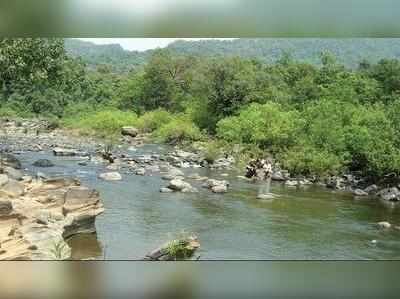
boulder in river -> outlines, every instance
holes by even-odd
[[[197,190],[194,188],[188,183],[180,179],[173,179],[175,180],[171,180],[168,185],[167,188],[172,190],[174,191],[178,191],[186,193],[196,192]]]
[[[107,181],[118,181],[122,179],[122,176],[117,172],[106,172],[108,173],[103,173],[99,175],[99,179],[100,178]]]
[[[395,187],[391,187],[393,188],[387,188],[380,190],[377,194],[378,197],[386,201],[399,201],[400,197],[400,191]]]
[[[377,224],[379,228],[386,229],[387,229],[391,228],[391,224],[390,223],[386,221],[381,221],[383,222],[380,222]]]
[[[160,187],[160,192],[163,193],[170,193],[175,191],[167,187],[162,187],[161,189]]]
[[[283,174],[279,171],[275,171],[271,176],[271,180],[276,181],[286,181],[286,179]]]
[[[227,185],[226,185],[220,184],[222,185],[217,185],[212,187],[211,189],[213,193],[225,193],[229,190],[227,190]]]
[[[40,159],[36,161],[33,164],[33,166],[40,167],[53,167],[54,165],[50,160],[46,159]]]
[[[135,170],[135,174],[138,175],[144,176],[146,172],[145,168],[139,168]]]
[[[53,149],[53,152],[55,156],[75,156],[79,155],[79,153],[78,151],[74,149],[70,149],[58,147],[57,147]]]
[[[285,183],[286,186],[291,187],[295,187],[299,185],[299,182],[296,180],[287,180]]]
[[[190,259],[193,255],[196,250],[201,246],[196,236],[192,235],[192,236],[172,240],[164,244],[160,247],[152,251],[146,255],[145,260],[160,261],[169,261]]]
[[[21,163],[14,155],[7,153],[0,153],[0,166],[7,166],[16,169],[21,169],[22,167]]]
[[[371,185],[365,188],[364,191],[368,193],[369,194],[373,194],[377,192],[378,188],[378,186],[374,184],[372,185]]]
[[[352,193],[356,196],[367,196],[369,195],[368,192],[365,191],[361,189],[354,189]]]
[[[169,169],[168,172],[162,175],[162,179],[166,180],[170,180],[182,178],[184,177],[184,173],[180,170],[174,167],[173,167]]]
[[[129,126],[123,126],[121,130],[121,134],[125,136],[135,137],[137,136],[139,132],[137,128]]]
[[[210,189],[212,192],[217,193],[226,193],[228,190],[229,182],[225,180],[221,180],[209,179],[202,185],[202,187]]]

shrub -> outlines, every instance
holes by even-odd
[[[202,139],[202,134],[200,130],[188,117],[182,116],[176,116],[169,122],[163,125],[152,134],[161,142],[176,143],[180,143],[184,141],[190,142],[195,141]]]
[[[161,108],[159,109],[147,112],[141,116],[138,120],[136,124],[137,128],[144,132],[152,132],[172,120],[172,116],[169,112]]]
[[[279,159],[281,162],[283,167],[287,169],[294,174],[304,174],[302,175],[315,174],[321,176],[329,174],[335,174],[339,172],[342,168],[343,162],[340,157],[336,155],[325,150],[323,150],[307,145],[300,146],[296,146],[279,155]]]
[[[268,148],[274,151],[279,151],[279,149],[287,147],[295,143],[298,132],[302,129],[303,121],[300,116],[299,112],[294,110],[290,111],[284,111],[280,104],[270,102],[262,105],[255,103],[241,110],[239,115],[223,119],[217,123],[217,136],[231,142],[241,143],[254,144],[263,148]]]
[[[71,117],[64,120],[64,124],[68,127],[76,129],[83,134],[92,134],[97,135],[101,137],[107,137],[119,134],[122,127],[135,125],[137,118],[136,114],[132,112],[126,112],[118,110],[102,110],[89,113],[84,113],[75,117]]]

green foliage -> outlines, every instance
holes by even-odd
[[[172,119],[172,120],[158,128],[153,134],[159,141],[164,142],[175,144],[177,143],[198,141],[203,138],[203,136],[200,130],[187,116],[183,115],[178,115]]]
[[[328,151],[323,149],[319,149],[310,145],[304,145],[295,146],[280,154],[279,156],[279,160],[282,161],[282,166],[287,169],[293,174],[301,174],[305,175],[314,174],[321,176],[332,174],[336,174],[343,169],[343,162],[340,157]]]
[[[247,143],[254,144],[263,148],[270,148],[276,150],[288,147],[295,142],[297,134],[301,129],[303,125],[303,121],[297,111],[284,111],[280,105],[276,103],[267,103],[262,105],[258,104],[252,104],[248,107],[241,110],[238,116],[229,117],[222,120],[217,124],[217,136],[231,142],[240,143]]]
[[[137,118],[136,114],[132,112],[128,112],[117,110],[112,110],[108,109],[106,110],[101,110],[92,112],[82,113],[81,115],[68,117],[64,121],[64,125],[70,128],[78,130],[81,134],[92,134],[103,137],[108,137],[120,134],[121,128],[124,126],[131,126],[136,124]]]
[[[67,56],[61,39],[0,39],[0,116],[45,116],[56,125],[60,124],[87,134],[94,134],[111,139],[119,134],[121,127],[127,125],[137,126],[142,132],[149,132],[160,141],[173,143],[203,140],[207,131],[212,140],[205,146],[206,157],[210,162],[216,159],[221,151],[230,152],[234,144],[239,144],[242,149],[232,154],[240,161],[256,156],[274,155],[286,167],[294,173],[325,175],[351,169],[373,176],[380,176],[390,172],[400,173],[400,64],[395,49],[400,47],[399,40],[355,39],[351,40],[319,39],[239,39],[232,41],[207,41],[199,43],[177,42],[165,49],[149,51],[145,53],[128,52],[115,45],[98,47],[77,40],[67,40],[67,52],[74,57],[81,56],[84,60]],[[344,66],[343,62],[354,67],[350,69]]]
[[[165,110],[161,108],[158,109],[153,111],[145,112],[137,121],[135,126],[143,132],[152,132],[157,129],[171,121],[173,117],[172,114]]]

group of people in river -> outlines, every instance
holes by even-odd
[[[246,167],[246,172],[245,176],[248,178],[253,179],[265,180],[271,177],[272,175],[272,160],[269,158],[265,159],[261,159],[257,158],[258,159],[252,159],[248,164]]]

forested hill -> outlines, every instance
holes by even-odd
[[[338,61],[350,67],[356,67],[361,60],[366,59],[370,62],[375,62],[382,58],[400,58],[400,39],[326,39],[306,38],[290,39],[278,38],[255,39],[215,40],[187,41],[180,40],[170,44],[167,48],[179,54],[188,54],[208,56],[231,55],[245,57],[255,57],[267,62],[274,62],[282,56],[282,53],[290,53],[292,57],[297,60],[309,62],[317,65],[320,61],[320,53],[324,51],[329,51],[337,57]],[[119,44],[107,45],[97,45],[89,42],[73,39],[66,39],[66,46],[67,52],[73,56],[80,56],[91,66],[102,64],[111,64],[116,71],[126,71],[137,66],[145,63],[152,52],[152,50],[142,52],[124,50]]]
[[[80,56],[88,65],[90,67],[103,64],[108,64],[112,66],[114,70],[119,71],[129,71],[129,70],[145,63],[151,52],[149,51],[142,52],[125,50],[118,44],[98,45],[90,42],[74,39],[65,39],[65,48],[68,54],[74,57]]]

